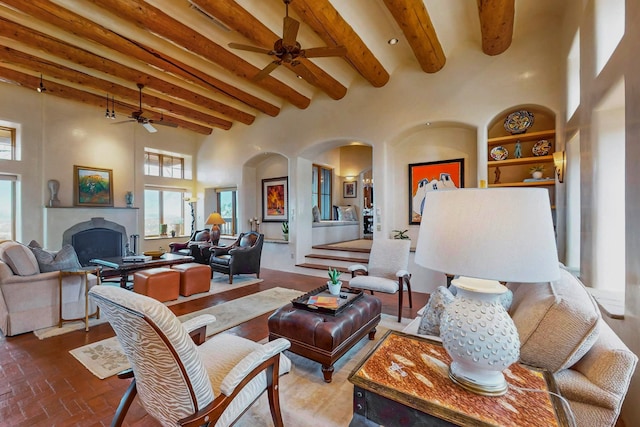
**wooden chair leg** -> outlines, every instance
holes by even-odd
[[[267,368],[266,374],[268,383],[267,386],[267,391],[271,415],[275,427],[284,427],[284,425],[281,413],[279,398],[279,356],[274,364]]]
[[[130,406],[132,403],[137,393],[136,382],[134,377],[129,386],[122,397],[120,403],[112,420],[111,427],[121,427]],[[119,376],[122,374],[118,374],[119,378],[126,378],[126,376]],[[132,370],[130,375],[133,375]]]
[[[409,299],[409,307],[412,308],[412,294],[410,280],[408,280],[406,281],[408,293]]]
[[[400,279],[400,284],[398,294],[398,322],[401,322],[402,313],[403,305],[403,294],[404,288],[402,283],[402,279]]]

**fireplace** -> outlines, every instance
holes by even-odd
[[[92,218],[90,221],[82,222],[75,225],[66,230],[63,234],[63,244],[70,244],[74,247],[81,265],[86,266],[90,265],[89,260],[95,258],[115,257],[123,255],[127,242],[127,235],[125,227],[117,223],[100,218]]]

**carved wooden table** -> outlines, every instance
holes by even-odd
[[[395,426],[522,426],[569,426],[568,419],[560,400],[547,392],[558,393],[552,375],[547,371],[516,364],[504,371],[509,387],[505,395],[498,397],[481,396],[462,389],[449,379],[448,370],[451,360],[441,343],[424,338],[390,330],[375,348],[360,363],[352,372],[349,379],[354,385],[354,417],[350,425],[355,426],[383,425],[388,427]]]

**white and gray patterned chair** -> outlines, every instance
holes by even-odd
[[[377,238],[373,240],[368,266],[358,264],[348,267],[353,277],[349,282],[349,288],[369,290],[373,296],[374,291],[393,294],[398,292],[398,322],[401,321],[403,305],[403,292],[408,291],[409,307],[412,307],[412,299],[410,279],[412,275],[407,271],[409,258],[411,241],[404,239],[393,239]]]
[[[215,316],[203,315],[182,323],[166,306],[153,299],[114,286],[98,286],[91,289],[90,295],[95,300],[115,331],[119,341],[131,365],[134,379],[122,399],[111,425],[120,426],[133,399],[137,393],[142,405],[149,414],[165,426],[229,426],[238,418],[267,390],[272,418],[275,426],[283,426],[279,403],[278,384],[279,376],[290,371],[291,361],[280,353],[290,347],[289,340],[279,339],[263,345],[226,333],[215,335],[197,347],[190,335],[197,330],[203,338],[205,326],[215,320]],[[128,376],[122,373],[121,378]]]

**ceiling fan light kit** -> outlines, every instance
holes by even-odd
[[[271,73],[274,69],[283,64],[289,64],[293,67],[298,67],[303,69],[305,75],[311,76],[311,73],[298,58],[312,58],[321,57],[342,56],[346,55],[346,50],[343,46],[327,47],[320,47],[307,49],[303,49],[296,39],[300,25],[298,21],[288,16],[288,6],[292,0],[283,0],[285,4],[285,16],[283,20],[283,35],[281,39],[276,40],[272,50],[259,47],[235,43],[229,43],[229,47],[236,49],[266,54],[276,58],[265,67],[252,78],[253,81],[258,81],[264,78]]]

